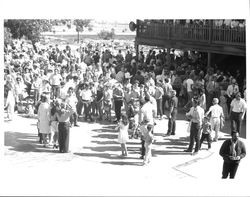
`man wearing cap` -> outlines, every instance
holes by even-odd
[[[187,114],[186,112],[186,116],[191,120],[190,135],[190,141],[188,149],[184,150],[186,152],[192,152],[194,143],[194,141],[196,141],[195,150],[193,154],[194,155],[198,153],[200,145],[200,128],[204,118],[204,109],[199,106],[199,100],[197,99],[193,99],[193,106]]]
[[[220,149],[220,153],[219,151],[220,156],[222,156],[224,161],[223,165],[222,178],[225,179],[227,178],[230,173],[230,179],[232,179],[234,178],[236,173],[241,159],[245,157],[246,153],[246,151],[245,144],[239,138],[239,133],[235,131],[233,131],[231,135],[233,137],[230,139],[228,139],[224,141]]]
[[[240,135],[241,129],[242,120],[244,119],[244,118],[247,106],[245,100],[241,98],[241,94],[239,91],[236,95],[236,98],[233,99],[230,106],[230,112],[231,126],[231,131],[232,131],[236,130]]]
[[[215,131],[215,136],[214,141],[218,141],[218,133],[220,129],[224,122],[224,117],[223,108],[218,104],[219,102],[218,98],[213,98],[213,104],[206,113],[205,116],[208,116],[211,112],[210,124],[211,122],[211,127],[212,131]]]
[[[176,96],[176,91],[174,90],[171,91],[171,96],[169,104],[170,112],[169,111],[169,116],[168,129],[167,136],[174,135],[175,135],[176,125],[177,112],[178,102],[178,98]]]

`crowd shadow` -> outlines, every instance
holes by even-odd
[[[10,147],[7,149],[19,152],[39,152],[37,153],[43,152],[52,153],[56,152],[56,150],[43,147],[43,145],[39,143],[38,138],[38,137],[36,134],[24,133],[17,132],[5,131],[4,136],[4,146]]]
[[[177,139],[173,139],[169,138],[162,142],[163,141],[158,142],[157,140],[154,144],[154,146],[158,146],[163,147],[164,145],[164,149],[161,148],[161,150],[153,149],[152,150],[152,154],[153,156],[164,155],[186,155],[191,153],[187,153],[183,151],[188,148],[189,142],[187,138],[188,137],[181,137]]]

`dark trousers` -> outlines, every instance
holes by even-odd
[[[225,179],[227,178],[230,173],[230,179],[233,179],[234,178],[238,168],[239,164],[240,163],[234,162],[226,162],[224,161],[223,165],[222,178]]]
[[[123,101],[121,100],[114,100],[115,113],[117,121],[119,121],[121,116],[121,108],[123,104]]]
[[[60,93],[60,86],[58,85],[52,85],[52,93],[51,97],[52,99],[57,98],[59,97]]]
[[[176,125],[177,110],[178,109],[174,109],[172,113],[171,114],[171,118],[169,118],[168,125],[168,130],[167,134],[175,135]]]
[[[88,117],[92,122],[91,111],[91,103],[89,102],[85,102],[87,103],[83,103],[84,109],[85,119],[86,121]]]
[[[195,152],[198,152],[199,151],[200,143],[200,124],[198,123],[193,123],[192,121],[190,131],[190,141],[188,150],[192,150],[191,151],[193,150],[194,140],[196,143],[195,148]]]
[[[103,115],[103,102],[101,101],[96,103],[97,104],[97,108],[98,114],[100,119],[102,119]]]
[[[82,113],[83,103],[79,100],[76,106],[77,110],[77,113],[79,117]]]
[[[156,100],[157,104],[157,115],[163,116],[161,115],[163,115],[162,106],[162,99],[163,98],[159,99]]]
[[[242,113],[237,113],[232,111],[231,114],[231,118],[230,116],[231,122],[231,132],[235,130],[236,131],[240,134],[241,130],[242,118]]]
[[[58,138],[59,146],[59,151],[62,153],[67,153],[69,150],[69,136],[70,126],[68,122],[59,122],[58,127],[59,134]]]
[[[145,156],[145,140],[141,139],[141,156]]]
[[[201,146],[204,140],[206,139],[208,144],[208,148],[211,148],[211,144],[212,140],[210,133],[205,133],[207,134],[203,133],[202,134],[200,141],[200,149],[201,147]]]
[[[76,125],[78,120],[78,117],[77,112],[74,112],[70,117],[70,122],[72,126],[73,124]]]
[[[168,110],[165,108],[165,104],[169,99],[170,98],[166,95],[163,95],[162,100],[162,113],[165,114],[167,113],[164,113]]]

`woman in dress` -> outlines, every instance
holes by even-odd
[[[41,98],[41,104],[39,105],[38,112],[38,125],[39,131],[41,134],[42,140],[42,144],[43,142],[44,147],[47,147],[48,143],[48,135],[50,132],[50,112],[51,108],[48,102],[48,98],[44,95],[42,95]]]
[[[126,115],[122,114],[121,117],[121,118],[118,124],[118,128],[119,132],[118,137],[118,141],[121,145],[122,156],[127,156],[127,151],[126,142],[127,142],[129,138],[128,135],[128,131],[129,123],[128,119]]]

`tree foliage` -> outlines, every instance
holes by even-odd
[[[76,31],[79,32],[83,32],[83,28],[86,27],[90,27],[91,25],[92,19],[75,19],[74,22],[73,22],[76,27]]]
[[[11,34],[14,39],[19,39],[23,37],[23,36],[30,40],[34,43],[40,40],[41,32],[50,31],[52,26],[49,20],[37,19],[37,20],[13,19],[9,19],[4,21],[4,27],[9,28]]]
[[[106,30],[102,30],[102,31],[98,33],[98,37],[105,40],[109,40],[114,38],[115,34],[114,30],[108,31]]]
[[[5,27],[4,28],[4,44],[6,45],[7,44],[11,44],[12,40],[12,35],[9,28]]]

